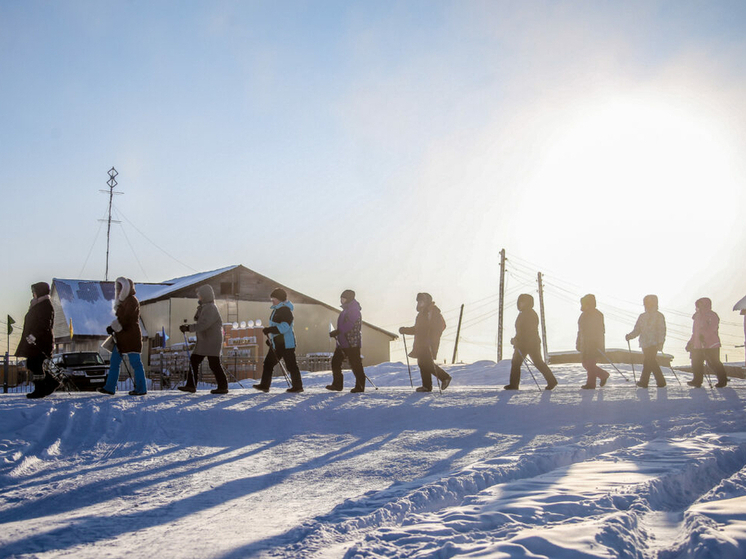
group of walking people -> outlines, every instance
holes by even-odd
[[[126,358],[134,374],[134,387],[128,394],[138,396],[148,393],[142,359],[142,332],[140,326],[140,307],[133,280],[120,276],[115,282],[114,319],[106,329],[109,337],[103,346],[111,351],[110,365],[105,385],[97,390],[105,394],[116,394],[121,362]],[[213,288],[206,284],[196,288],[198,304],[193,323],[180,325],[180,331],[196,333],[196,344],[190,355],[186,383],[178,389],[190,393],[196,392],[199,366],[206,358],[217,383],[211,394],[228,393],[227,375],[221,361],[223,342],[223,320],[216,305]],[[41,282],[32,285],[32,299],[16,355],[27,359],[27,368],[34,374],[34,389],[27,397],[42,398],[52,393],[60,384],[42,365],[52,356],[54,315],[48,283]],[[262,329],[269,350],[264,360],[261,380],[252,387],[265,393],[270,390],[275,366],[280,364],[288,378],[290,393],[304,392],[303,384],[295,353],[294,308],[284,289],[278,287],[270,293],[271,311],[268,326]],[[417,315],[413,326],[399,328],[400,334],[414,336],[412,351],[407,356],[417,360],[422,380],[416,392],[431,392],[435,376],[441,391],[447,389],[453,378],[436,364],[441,337],[446,325],[441,312],[430,294],[422,292],[416,295]],[[356,381],[351,393],[364,392],[367,379],[362,362],[362,311],[354,291],[347,289],[340,296],[341,311],[336,326],[329,334],[337,343],[331,362],[332,382],[325,387],[332,392],[344,389],[343,364],[346,358]],[[516,334],[511,340],[514,350],[507,390],[519,390],[522,365],[528,358],[547,381],[545,390],[551,390],[559,383],[542,357],[538,314],[533,310],[534,300],[530,294],[520,294],[517,301],[518,315],[515,324]],[[719,355],[719,320],[708,297],[696,300],[692,336],[685,349],[691,353],[693,379],[688,384],[693,387],[702,387],[705,361],[716,374],[719,388],[727,385],[727,377]],[[595,389],[597,380],[603,387],[611,375],[596,364],[605,357],[605,328],[603,314],[597,309],[595,295],[589,294],[582,298],[576,346],[588,378],[582,389]],[[657,353],[663,349],[666,333],[665,317],[659,312],[657,295],[647,295],[643,301],[645,311],[639,317],[632,331],[625,336],[627,341],[638,337],[643,354],[643,367],[638,386],[646,389],[652,373],[659,388],[667,385],[657,361]]]

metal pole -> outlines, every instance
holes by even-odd
[[[498,362],[502,360],[503,350],[503,328],[504,306],[505,282],[505,261],[506,263],[505,248],[500,251],[501,260],[500,265],[499,299],[498,338],[498,343],[497,358]]]
[[[406,342],[406,337],[403,333],[402,335],[402,339],[404,344],[405,354],[407,364],[411,387],[413,387],[413,382],[411,373],[411,369],[409,361],[409,357]]]
[[[9,362],[9,351],[6,351],[5,356],[4,369],[3,392],[7,394],[8,392]],[[8,338],[8,348],[9,346],[9,336]]]
[[[464,304],[462,304],[460,310],[456,338],[453,355],[452,360],[452,364],[454,364],[457,356],[458,347],[462,322],[464,308]]]
[[[107,222],[107,240],[106,263],[105,281],[108,281],[110,242],[110,229],[112,223],[121,223],[120,221],[112,219],[111,214],[112,210],[113,196],[124,194],[113,190],[118,184],[115,177],[119,174],[113,166],[108,172],[110,179],[106,182],[109,186],[109,190],[101,190],[99,191],[109,195],[108,218],[97,220],[103,222]]]
[[[540,314],[542,337],[542,341],[543,355],[545,362],[548,362],[548,349],[546,331],[546,326],[544,305],[543,290],[542,274],[540,271],[538,275],[539,305],[540,303]]]

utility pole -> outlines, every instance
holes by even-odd
[[[546,329],[545,314],[544,305],[543,290],[542,273],[538,271],[538,287],[539,295],[540,313],[542,336],[543,354],[545,362],[549,361],[548,360],[548,349],[546,333]]]
[[[107,193],[109,194],[108,216],[108,220],[98,220],[107,222],[107,238],[106,261],[105,281],[108,281],[109,263],[110,241],[110,231],[112,223],[120,223],[120,221],[112,220],[112,203],[114,194],[120,195],[124,192],[115,192],[114,189],[118,184],[115,177],[119,174],[113,166],[108,172],[109,178],[107,185],[109,186],[109,190],[100,190],[100,192]]]
[[[462,304],[460,310],[456,338],[453,355],[452,360],[452,364],[454,364],[456,359],[459,341],[463,315],[464,308],[464,304]]]
[[[500,263],[499,300],[498,336],[497,362],[502,361],[503,349],[503,329],[504,307],[505,281],[505,262],[506,264],[505,248],[500,251],[501,260]]]

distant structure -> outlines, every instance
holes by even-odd
[[[160,283],[136,283],[135,287],[141,306],[141,324],[145,340],[143,354],[146,363],[152,348],[177,344],[184,342],[179,326],[186,322],[191,323],[197,307],[196,289],[203,285],[211,285],[215,293],[216,303],[225,322],[226,335],[236,328],[228,325],[260,321],[267,326],[270,310],[269,294],[276,287],[284,288],[295,307],[294,327],[298,343],[297,355],[326,354],[333,350],[329,335],[329,324],[335,324],[341,309],[322,302],[240,265],[233,266],[177,278]],[[112,302],[115,296],[114,282],[54,278],[52,282],[51,298],[55,311],[55,325],[54,329],[57,351],[96,351],[106,336],[106,328],[114,318]],[[363,352],[366,366],[390,361],[390,343],[399,336],[364,321],[363,326]],[[257,343],[263,345],[264,339],[259,339]],[[264,355],[262,346],[258,355]],[[165,344],[161,334],[167,338]]]
[[[118,184],[116,180],[118,173],[114,167],[113,167],[108,171],[109,179],[106,184],[109,186],[109,190],[100,190],[100,192],[107,193],[109,194],[108,214],[108,220],[99,220],[107,222],[106,262],[105,281],[108,281],[109,262],[110,244],[110,237],[111,223],[121,223],[116,220],[112,220],[112,208],[113,196],[123,194],[123,192],[115,192],[114,189]]]
[[[745,359],[746,362],[746,297],[744,297],[735,304],[733,308],[734,311],[740,311],[740,314],[744,316],[744,337]]]

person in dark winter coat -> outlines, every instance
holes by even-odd
[[[193,324],[184,324],[179,327],[182,332],[195,332],[197,339],[196,345],[190,357],[190,373],[184,386],[178,386],[179,390],[192,393],[196,392],[196,382],[199,366],[206,357],[217,382],[217,388],[210,391],[214,394],[228,394],[228,385],[226,375],[221,362],[221,357],[223,342],[222,318],[214,301],[214,291],[210,285],[202,285],[196,290],[199,301]]]
[[[283,288],[275,288],[270,295],[272,312],[268,327],[263,328],[263,333],[269,337],[268,343],[269,349],[264,361],[261,382],[252,386],[256,389],[268,393],[271,384],[273,369],[282,359],[287,367],[291,381],[291,387],[286,390],[292,393],[303,392],[302,378],[297,364],[295,352],[296,343],[293,328],[293,304],[287,300],[287,294]]]
[[[356,380],[355,386],[350,392],[355,393],[364,392],[366,378],[361,358],[362,324],[361,306],[355,298],[355,292],[351,290],[344,290],[340,297],[340,302],[343,309],[338,318],[336,330],[331,331],[329,336],[336,339],[336,347],[331,363],[333,378],[332,384],[326,386],[327,390],[341,391],[343,386],[342,362],[347,358]]]
[[[534,299],[530,294],[522,294],[518,296],[517,305],[519,312],[516,322],[516,336],[510,341],[514,347],[514,354],[512,358],[509,384],[503,388],[507,390],[518,390],[520,382],[521,368],[524,360],[528,356],[547,381],[546,390],[551,390],[557,385],[557,381],[552,372],[542,358],[541,349],[541,340],[538,332],[539,324],[539,317],[533,309]]]
[[[60,384],[48,373],[43,370],[43,361],[51,357],[54,343],[53,331],[54,317],[54,309],[49,296],[50,288],[44,281],[31,285],[32,297],[29,310],[25,317],[21,340],[15,352],[16,357],[26,357],[26,367],[34,376],[34,390],[26,395],[30,399],[42,398],[52,393]]]
[[[435,363],[442,333],[445,328],[445,323],[440,310],[434,303],[431,295],[427,293],[418,293],[416,299],[418,312],[414,327],[401,327],[398,332],[404,335],[414,335],[414,344],[410,356],[417,358],[423,384],[415,390],[419,392],[432,392],[432,375],[439,380],[441,389],[445,391],[453,378]]]
[[[587,373],[587,382],[580,388],[587,389],[596,389],[596,379],[598,378],[602,387],[606,384],[610,374],[596,364],[605,351],[605,333],[604,316],[596,307],[595,295],[589,294],[581,298],[581,315],[578,321],[578,334],[575,348],[581,353],[581,363]]]
[[[647,389],[651,372],[653,373],[659,388],[666,387],[666,382],[657,360],[657,352],[662,351],[666,335],[666,325],[664,315],[658,311],[658,299],[656,295],[646,295],[643,300],[645,312],[640,315],[632,332],[628,333],[624,338],[628,341],[639,336],[639,344],[643,352],[643,368],[637,386]]]
[[[137,298],[133,281],[127,278],[121,277],[116,279],[114,307],[116,318],[106,330],[109,335],[113,337],[115,343],[111,356],[110,365],[105,386],[97,390],[102,393],[113,395],[116,391],[122,357],[126,356],[134,372],[135,388],[128,393],[132,395],[143,395],[147,393],[147,387],[143,364],[141,359],[142,345],[142,332],[140,328],[140,306]]]
[[[703,380],[704,366],[705,360],[717,377],[718,381],[715,386],[719,388],[727,386],[727,375],[719,356],[721,344],[719,337],[719,316],[712,309],[712,300],[705,297],[697,300],[695,304],[696,311],[693,317],[693,335],[685,347],[690,354],[692,365],[693,380],[686,384],[695,387],[701,387]]]

